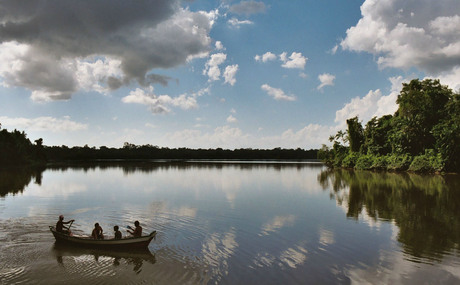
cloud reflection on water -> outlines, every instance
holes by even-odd
[[[326,230],[322,228],[319,231],[319,242],[324,246],[330,245],[335,243],[334,234],[332,231]]]
[[[307,260],[307,256],[308,252],[305,248],[299,245],[295,246],[287,249],[281,253],[280,258],[281,263],[282,261],[282,265],[286,265],[292,268],[296,268],[298,266],[302,264]]]
[[[293,215],[288,215],[286,216],[278,216],[274,217],[271,221],[267,223],[262,226],[261,233],[259,233],[259,236],[265,235],[269,235],[270,233],[275,232],[282,228],[283,227],[287,226],[291,226],[293,225],[295,220],[295,216]]]
[[[65,198],[65,199],[74,194],[88,191],[87,184],[75,182],[61,182],[57,183],[49,183],[45,185],[41,186],[34,184],[28,186],[26,191],[24,191],[22,195],[26,197],[28,196],[32,197],[47,198],[61,197]]]
[[[229,267],[228,260],[235,252],[235,251],[238,246],[236,239],[235,229],[231,228],[228,232],[222,233],[213,233],[206,238],[202,245],[202,252],[203,258],[205,262],[210,268],[211,275],[218,280],[220,280],[221,276],[224,276],[228,274]]]

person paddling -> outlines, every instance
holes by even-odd
[[[64,216],[60,214],[58,222],[56,224],[56,231],[62,233],[71,235],[70,227],[71,226],[67,227],[63,225],[66,224],[73,223],[74,221],[73,219],[66,222],[64,222]]]
[[[135,237],[141,237],[142,235],[142,227],[140,225],[139,221],[135,221],[134,223],[135,227],[134,229],[131,227],[129,226],[127,227],[133,231],[127,230],[131,235],[133,235]]]

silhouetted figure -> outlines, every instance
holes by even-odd
[[[141,237],[142,235],[142,227],[140,225],[139,221],[135,221],[134,223],[135,227],[134,229],[131,227],[129,226],[127,227],[133,231],[127,230],[131,235],[133,235],[135,237]]]
[[[99,224],[100,223],[95,223],[95,226],[92,232],[91,236],[95,239],[104,239],[103,233],[103,229],[102,228]]]
[[[71,233],[70,228],[63,225],[65,224],[73,223],[75,221],[73,220],[69,220],[71,221],[64,222],[64,216],[60,214],[58,222],[56,224],[56,231],[61,233],[68,234],[70,235]]]
[[[121,239],[122,237],[122,235],[120,231],[119,232],[119,228],[116,224],[116,226],[114,226],[115,235],[114,233],[114,239]]]

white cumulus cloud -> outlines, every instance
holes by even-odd
[[[460,2],[456,0],[433,1],[429,0],[398,0],[386,1],[366,0],[361,7],[362,17],[355,26],[348,28],[346,37],[341,43],[341,47],[346,50],[362,52],[362,51],[374,54],[380,67],[389,67],[407,69],[414,67],[425,72],[429,76],[449,79],[453,76],[459,75],[460,59]]]
[[[3,127],[13,126],[14,128],[18,128],[33,131],[39,131],[62,132],[71,132],[76,131],[85,130],[89,127],[85,124],[79,123],[71,120],[70,117],[66,116],[62,118],[49,117],[25,118],[21,117],[13,118],[2,116],[4,117],[0,117],[0,121]]]
[[[198,106],[195,96],[189,96],[185,94],[176,97],[172,97],[168,95],[154,95],[154,89],[151,85],[148,90],[137,88],[129,93],[130,94],[122,98],[122,102],[127,103],[133,103],[140,104],[148,106],[151,112],[155,114],[163,114],[171,112],[170,107],[178,107],[185,110],[195,108],[199,107]]]
[[[402,82],[408,82],[400,76],[398,77],[393,77],[389,79],[392,84],[391,92],[387,95],[383,95],[380,89],[374,90],[376,91],[371,90],[363,97],[356,97],[344,105],[344,107],[336,112],[335,122],[339,124],[343,127],[345,127],[346,120],[353,117],[358,116],[364,123],[370,120],[373,116],[379,117],[390,114],[393,115],[398,108],[396,100],[402,87]]]
[[[215,46],[216,50],[225,50],[225,48],[222,43],[221,41],[216,41]]]
[[[235,76],[238,70],[238,64],[234,64],[236,65],[231,65],[226,67],[223,75],[225,80],[224,82],[229,84],[233,86],[236,82]]]
[[[252,21],[248,20],[239,20],[236,18],[232,18],[228,20],[229,25],[235,28],[239,28],[243,25],[252,25],[253,23]]]
[[[339,45],[335,45],[329,52],[333,55],[335,55],[338,49]]]
[[[277,58],[277,57],[274,53],[270,52],[266,52],[265,54],[261,55],[256,55],[255,58],[256,61],[260,61],[264,62],[276,60]]]
[[[296,99],[297,98],[293,95],[288,95],[281,89],[272,87],[267,84],[263,84],[261,87],[262,90],[266,91],[268,95],[272,97],[276,100],[295,101]]]
[[[292,54],[288,57],[286,52],[285,52],[280,55],[280,58],[283,62],[282,67],[292,69],[304,69],[305,66],[308,59],[305,57],[300,53],[296,52],[292,52]]]
[[[292,52],[290,56],[289,57],[287,52],[282,53],[278,56],[271,52],[267,52],[262,55],[257,55],[253,58],[257,61],[266,62],[276,60],[278,57],[282,64],[281,66],[284,68],[293,69],[304,69],[308,58],[302,55],[302,53],[298,52]]]
[[[333,86],[334,84],[335,76],[331,74],[327,73],[323,73],[318,76],[318,78],[320,82],[320,84],[317,88],[318,90],[322,90],[323,87],[328,86]]]
[[[220,65],[226,60],[227,55],[223,53],[215,53],[217,54],[212,54],[209,59],[206,63],[205,65],[205,69],[203,70],[203,74],[208,76],[209,77],[209,81],[215,81],[220,79],[221,73],[219,66]]]
[[[233,115],[229,115],[226,120],[228,123],[235,123],[239,121],[233,116]]]

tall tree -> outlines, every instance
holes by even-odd
[[[446,169],[452,171],[460,171],[460,94],[454,94],[451,99],[446,105],[446,112],[447,116],[440,123],[434,127],[433,132],[434,136],[436,139],[436,146],[446,164]]]
[[[348,132],[348,138],[350,149],[350,151],[355,152],[359,152],[362,145],[363,145],[364,141],[364,133],[363,128],[357,117],[352,118],[347,120],[348,129],[347,134]]]
[[[392,115],[386,115],[380,118],[374,117],[366,124],[364,131],[364,141],[363,150],[365,153],[377,155],[385,155],[391,152],[391,146],[389,142],[389,134],[393,126],[391,125],[393,117]]]
[[[396,123],[398,130],[393,136],[394,141],[401,144],[399,148],[405,152],[415,155],[422,153],[426,149],[432,149],[435,145],[435,139],[432,132],[434,126],[446,117],[445,107],[452,95],[452,91],[446,86],[441,85],[439,80],[426,79],[422,81],[415,79],[408,83],[404,83],[401,92],[397,99],[397,103],[399,107],[395,115],[397,118]]]

